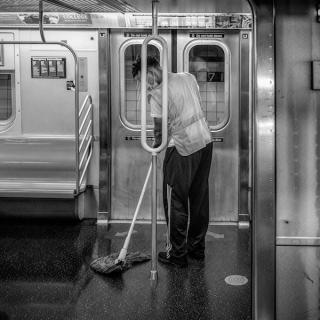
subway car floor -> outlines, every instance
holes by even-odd
[[[119,275],[110,277],[93,272],[90,268],[90,263],[93,259],[120,251],[130,224],[95,225],[95,221],[72,222],[60,221],[3,221],[0,228],[0,320],[7,319],[60,319],[117,319],[136,320],[153,319],[189,319],[246,320],[251,319],[251,238],[249,229],[240,229],[236,226],[210,226],[206,239],[206,257],[204,262],[189,260],[189,266],[183,269],[158,263],[158,280],[155,287],[149,279],[151,262],[147,262],[133,267]],[[128,251],[151,252],[151,224],[136,224]],[[164,250],[166,226],[161,223],[158,227],[158,250]],[[234,279],[249,280],[237,285],[230,285],[225,280],[230,275],[239,275]]]

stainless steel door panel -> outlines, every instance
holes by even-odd
[[[213,127],[212,135],[215,140],[213,150],[213,154],[209,181],[210,195],[210,222],[233,222],[238,221],[239,205],[239,92],[239,31],[233,31],[223,32],[223,38],[210,39],[190,38],[190,31],[179,31],[177,38],[177,72],[188,71],[188,60],[191,47],[204,45],[206,42],[208,46],[221,44],[220,47],[227,48],[224,52],[229,52],[230,64],[229,99],[229,121],[219,129]],[[228,59],[227,54],[224,59]],[[228,81],[227,76],[224,81]],[[226,67],[224,72],[228,71]]]
[[[112,172],[111,195],[111,219],[132,219],[134,211],[138,201],[149,166],[151,162],[151,155],[142,149],[140,138],[140,130],[136,125],[140,121],[138,116],[135,123],[131,123],[133,126],[121,120],[125,112],[121,106],[124,102],[121,93],[125,84],[122,78],[125,73],[123,69],[123,61],[120,63],[124,53],[124,48],[134,44],[142,44],[144,38],[147,34],[140,30],[138,32],[144,36],[125,37],[125,30],[111,30],[111,106],[112,146]],[[151,220],[151,184],[149,183],[138,217],[141,220]],[[162,203],[162,160],[164,156],[162,152],[159,157],[158,166],[159,179],[158,180],[158,219],[164,219]],[[170,32],[160,33],[167,41],[169,49],[169,56],[171,56],[170,43]],[[152,130],[148,136],[152,137]],[[135,32],[130,29],[132,35]],[[130,110],[128,110],[128,118]],[[171,69],[170,62],[169,69]]]

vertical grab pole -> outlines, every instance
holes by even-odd
[[[167,44],[164,38],[155,34],[147,37],[142,44],[141,55],[141,144],[144,149],[152,154],[153,181],[152,182],[152,263],[150,280],[157,280],[157,202],[157,154],[167,146],[167,138],[168,134],[167,129],[168,105],[168,51]],[[161,45],[163,50],[162,82],[162,141],[160,146],[156,148],[152,148],[147,144],[146,133],[147,128],[146,121],[146,109],[147,91],[146,87],[147,59],[147,44],[153,40],[158,41]],[[156,12],[156,5],[153,9],[153,13]],[[157,28],[154,28],[153,32],[157,32]],[[154,6],[159,1],[155,1]]]
[[[43,42],[46,42],[45,35],[44,37],[43,22],[43,1],[41,0],[39,0],[39,25],[40,35]]]
[[[157,154],[153,152],[152,157],[152,166],[153,170],[152,179],[152,203],[151,201],[152,209],[152,259],[151,263],[150,280],[157,280],[157,226]]]
[[[158,35],[158,5],[159,1],[157,0],[153,0],[152,3],[152,35]]]
[[[152,259],[150,275],[150,279],[154,281],[157,280],[157,222],[157,154],[152,152],[152,165],[153,169],[152,190],[152,215],[151,219],[152,227]],[[158,0],[152,0],[152,35],[157,36],[158,34]]]

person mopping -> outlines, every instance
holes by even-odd
[[[201,107],[201,99],[198,85],[194,76],[189,73],[168,73],[168,143],[163,164],[163,201],[167,225],[168,226],[166,251],[158,253],[158,260],[163,263],[183,267],[187,266],[187,257],[202,261],[205,257],[205,237],[209,222],[209,190],[208,179],[210,170],[212,154],[212,140],[209,128]],[[154,120],[154,130],[155,142],[153,146],[155,148],[161,144],[162,112],[161,90],[162,86],[162,70],[158,61],[155,57],[147,56],[147,78],[149,101],[151,108],[151,115]],[[132,69],[133,76],[139,82],[141,78],[141,57],[134,62]]]

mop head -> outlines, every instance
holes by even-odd
[[[113,274],[120,273],[129,269],[132,265],[143,262],[151,260],[151,255],[145,254],[138,252],[132,253],[127,253],[125,261],[120,261],[116,263],[119,253],[114,253],[109,255],[109,256],[97,258],[91,262],[90,267],[96,272],[108,275]]]

